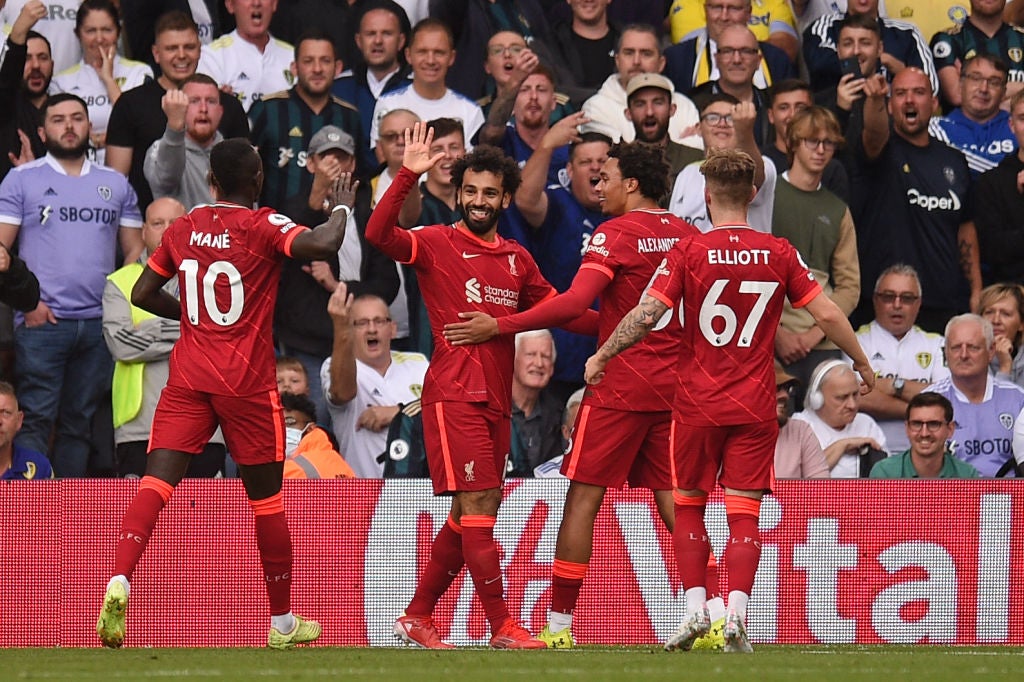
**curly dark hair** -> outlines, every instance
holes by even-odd
[[[659,202],[669,191],[669,167],[661,148],[640,142],[617,143],[609,149],[608,157],[618,159],[619,167],[623,179],[632,178],[637,180],[640,192],[645,197]]]
[[[213,147],[210,156],[210,173],[225,196],[246,191],[257,186],[257,177],[261,170],[261,160],[248,138],[231,138],[222,141]]]
[[[478,145],[472,151],[456,161],[452,169],[451,183],[456,187],[461,187],[466,169],[475,172],[490,172],[501,177],[503,192],[514,194],[521,183],[521,171],[515,160],[508,156],[499,148],[489,145]]]

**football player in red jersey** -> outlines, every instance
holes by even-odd
[[[433,608],[465,563],[492,629],[491,646],[495,648],[530,649],[547,647],[510,616],[504,600],[501,569],[493,531],[502,495],[502,483],[510,442],[511,389],[514,352],[513,336],[502,336],[477,345],[455,346],[445,341],[440,328],[468,306],[498,318],[510,315],[556,295],[528,252],[517,243],[497,236],[497,218],[509,205],[520,180],[517,163],[492,146],[480,145],[453,165],[452,178],[462,219],[451,225],[431,225],[403,231],[396,223],[401,205],[421,174],[437,164],[444,154],[429,155],[433,129],[417,122],[412,130],[407,129],[403,166],[373,213],[366,229],[366,238],[389,257],[414,267],[431,322],[435,349],[425,380],[422,395],[424,440],[435,494],[452,494],[451,514],[433,542],[430,561],[421,575],[414,597],[395,625],[395,634],[405,642],[429,648],[452,648],[439,635],[432,620]],[[594,333],[596,314],[574,324],[572,331]]]
[[[357,184],[346,173],[335,182],[328,201],[333,209],[328,220],[313,231],[268,208],[252,209],[261,189],[263,176],[260,158],[247,139],[237,138],[221,142],[211,151],[209,180],[217,203],[197,207],[171,224],[132,291],[132,303],[162,317],[182,320],[181,336],[171,354],[169,379],[156,409],[145,476],[123,518],[115,555],[115,570],[108,586],[96,629],[104,645],[115,648],[123,644],[130,578],[148,542],[158,516],[186,471],[191,456],[201,451],[219,423],[239,473],[255,517],[256,535],[270,604],[271,622],[267,646],[283,649],[318,638],[321,626],[291,613],[292,547],[281,494],[284,459],[284,419],[277,387],[271,324],[283,258],[325,259],[341,247]],[[164,283],[177,275],[181,301],[163,290]]]
[[[723,486],[730,536],[724,557],[729,569],[727,615],[723,633],[726,652],[752,652],[745,628],[746,608],[760,556],[758,519],[762,494],[769,489],[778,427],[775,411],[774,338],[786,297],[797,308],[805,306],[828,337],[853,359],[866,393],[874,383],[874,374],[845,315],[822,291],[796,251],[787,241],[752,230],[747,223],[747,207],[756,192],[753,182],[755,166],[749,155],[735,149],[712,152],[700,170],[706,179],[705,200],[715,227],[710,232],[681,240],[670,252],[640,303],[627,314],[587,364],[585,378],[590,385],[600,382],[611,359],[646,336],[667,312],[685,321],[677,358],[676,385],[670,442],[674,457],[675,519],[673,543],[686,597],[685,620],[665,644],[666,650],[687,649],[710,629],[704,581],[710,546],[703,518],[708,495],[718,482]]]
[[[574,644],[571,628],[573,613],[592,556],[594,523],[608,487],[620,488],[624,483],[652,489],[663,521],[671,532],[674,520],[669,435],[675,381],[673,353],[682,336],[682,327],[675,316],[667,316],[656,332],[610,363],[608,382],[587,389],[572,433],[572,447],[563,458],[561,472],[570,479],[552,569],[552,602],[548,623],[538,636],[552,648],[571,648]],[[445,325],[445,337],[455,345],[481,342],[494,336],[560,325],[578,317],[599,297],[599,342],[605,339],[619,321],[643,296],[665,256],[677,242],[698,229],[659,207],[659,199],[669,191],[668,170],[660,148],[639,143],[613,145],[601,170],[597,190],[603,213],[614,217],[598,226],[590,240],[578,273],[568,291],[528,311],[498,320],[477,311],[459,315],[467,321]]]

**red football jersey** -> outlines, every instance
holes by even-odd
[[[169,384],[220,395],[248,395],[276,388],[276,375],[272,331],[272,321],[283,257],[289,255],[293,239],[307,228],[268,208],[254,210],[228,203],[197,207],[173,223],[164,234],[161,245],[149,259],[149,268],[166,277],[178,276],[182,311],[180,340],[175,344],[170,360]]]
[[[581,267],[597,269],[612,279],[599,298],[599,345],[603,344],[622,318],[639,303],[653,279],[657,268],[678,241],[690,235],[700,234],[695,227],[666,211],[638,209],[612,219],[599,226],[591,237]],[[676,386],[675,376],[676,354],[683,330],[675,312],[671,309],[643,340],[615,357],[608,363],[604,380],[586,391],[587,403],[613,409],[633,411],[670,411]]]
[[[718,226],[708,233],[684,239],[675,246],[652,283],[649,294],[674,307],[682,300],[683,341],[679,349],[674,417],[683,423],[698,426],[724,426],[768,421],[776,417],[774,361],[774,340],[786,296],[799,309],[822,291],[790,242],[739,225]]]
[[[413,241],[410,264],[415,268],[421,292],[431,324],[435,349],[425,379],[422,399],[425,404],[439,401],[484,402],[505,414],[511,414],[511,388],[515,348],[513,335],[501,335],[481,344],[453,347],[445,341],[442,332],[446,323],[459,321],[458,312],[478,309],[496,318],[514,314],[556,294],[552,286],[544,279],[530,254],[516,242],[497,237],[495,242],[482,241],[466,229],[448,225],[432,225],[398,233]]]

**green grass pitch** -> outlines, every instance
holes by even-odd
[[[652,682],[659,680],[704,680],[818,682],[919,680],[923,681],[1024,680],[1024,649],[1011,647],[865,646],[764,646],[757,646],[754,655],[727,655],[720,652],[667,653],[656,647],[581,647],[571,651],[514,652],[467,649],[445,652],[380,648],[301,648],[282,652],[263,649],[165,649],[133,648],[114,651],[97,649],[0,649],[0,676],[5,680],[207,680],[256,682],[263,679],[285,682],[296,680],[388,680],[394,682],[501,680],[532,682],[560,682],[564,680]]]

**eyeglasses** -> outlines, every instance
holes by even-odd
[[[390,132],[386,133],[380,133],[378,139],[386,143],[390,144],[398,142],[403,136],[403,132]]]
[[[897,293],[889,291],[885,291],[883,292],[876,292],[875,297],[886,305],[891,305],[898,299],[902,305],[911,305],[917,302],[921,298],[917,294],[907,293]]]
[[[745,11],[746,7],[742,5],[729,5],[717,3],[707,3],[705,6],[705,11],[709,14],[720,14],[727,13],[738,14]]]
[[[756,56],[760,53],[759,49],[746,47],[742,48],[724,47],[719,47],[716,52],[716,55],[729,60],[738,54],[744,58],[750,58]]]
[[[987,83],[990,88],[995,89],[1005,87],[1006,83],[1006,77],[991,77],[987,78],[977,73],[965,73],[961,77],[975,86],[979,86],[983,83]]]
[[[945,421],[933,420],[923,421],[919,420],[911,420],[907,422],[910,431],[919,432],[923,429],[930,433],[934,433],[950,422]]]
[[[353,320],[352,325],[357,328],[361,328],[366,327],[372,324],[379,327],[389,323],[392,321],[390,317],[377,317],[373,318],[364,318]]]
[[[815,151],[820,145],[827,152],[833,152],[837,147],[837,142],[829,139],[821,139],[803,138],[802,142],[805,148],[811,151]]]
[[[707,113],[701,116],[701,121],[706,123],[712,126],[716,126],[721,124],[729,127],[733,126],[734,119],[732,114],[722,114],[711,112],[712,113]]]
[[[494,45],[488,47],[488,54],[491,56],[500,56],[507,52],[514,57],[519,55],[523,50],[527,49],[525,45]]]

